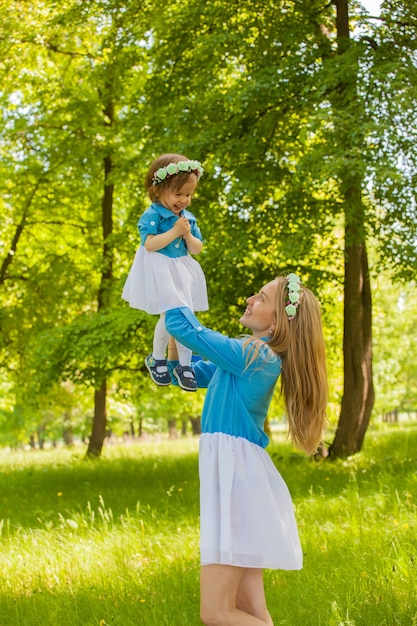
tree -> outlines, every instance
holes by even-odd
[[[99,456],[106,427],[106,387],[123,388],[140,403],[140,353],[154,322],[147,316],[130,311],[120,302],[120,292],[137,244],[136,221],[147,203],[141,183],[148,164],[158,153],[173,149],[204,162],[206,172],[193,203],[206,243],[200,259],[208,280],[210,309],[200,317],[225,332],[237,333],[239,314],[245,298],[276,272],[297,271],[320,296],[325,313],[332,310],[332,299],[345,297],[344,337],[345,387],[339,426],[331,451],[342,457],[361,448],[372,405],[370,287],[367,248],[370,239],[379,248],[378,267],[384,266],[404,281],[412,278],[416,263],[415,146],[415,11],[409,2],[387,3],[380,19],[372,22],[356,3],[348,17],[347,3],[247,0],[169,3],[110,0],[18,3],[6,0],[0,8],[7,36],[0,41],[3,125],[0,135],[3,222],[0,227],[5,250],[0,259],[1,337],[7,379],[28,390],[66,379],[95,387],[96,410],[89,454]]]
[[[337,433],[330,450],[334,456],[345,456],[360,451],[370,419],[374,400],[372,373],[372,302],[366,242],[375,236],[384,252],[378,261],[380,265],[394,264],[400,250],[401,263],[396,271],[407,277],[415,270],[416,251],[415,188],[415,143],[401,138],[415,102],[401,90],[401,98],[395,98],[395,115],[387,125],[386,112],[391,110],[385,73],[390,90],[400,72],[407,72],[407,88],[415,83],[414,40],[395,32],[395,20],[390,17],[391,2],[373,35],[382,41],[395,42],[394,55],[388,55],[387,45],[376,45],[365,13],[354,5],[353,19],[349,17],[347,0],[335,0],[332,5],[317,1],[302,7],[297,2],[283,2],[276,6],[266,2],[210,3],[203,14],[191,5],[185,10],[172,4],[168,23],[158,24],[155,33],[155,74],[153,83],[156,94],[171,94],[163,108],[165,121],[175,115],[180,125],[188,130],[194,153],[207,154],[213,177],[210,191],[214,192],[203,227],[209,234],[207,255],[203,257],[204,269],[216,288],[216,297],[238,301],[239,295],[262,283],[275,268],[300,270],[310,285],[323,292],[322,283],[329,280],[344,288],[344,389]],[[410,30],[415,22],[412,6],[405,2],[396,11]],[[406,176],[391,146],[400,143],[410,170]],[[397,202],[401,185],[413,199],[404,213]],[[175,30],[183,33],[174,54],[167,56],[167,45]],[[383,164],[390,161],[390,182],[382,183]],[[377,83],[379,96],[385,84],[384,109],[372,89]],[[344,251],[336,242],[339,227],[344,228]],[[172,130],[167,123],[164,128],[169,137]],[[365,34],[354,29],[366,26]],[[205,85],[206,97],[200,97]]]
[[[335,73],[337,81],[330,93],[334,124],[334,135],[337,142],[339,160],[335,168],[335,175],[338,179],[344,215],[345,241],[344,268],[344,331],[343,335],[344,385],[339,421],[334,440],[329,450],[332,455],[345,456],[355,453],[361,449],[374,404],[374,393],[372,373],[372,311],[371,290],[367,251],[366,212],[362,190],[364,185],[366,167],[363,159],[362,148],[366,140],[365,127],[365,112],[358,86],[359,63],[356,54],[351,54],[350,29],[347,0],[336,0],[337,55],[330,54],[331,60],[341,64]],[[352,123],[355,119],[358,131],[352,133]]]
[[[96,308],[98,316],[94,318],[97,328],[101,327],[102,313],[110,310],[117,292],[113,272],[116,245],[122,239],[113,232],[114,219],[119,225],[125,214],[124,208],[115,209],[115,200],[122,204],[128,192],[135,189],[136,182],[115,194],[115,184],[126,177],[131,159],[140,144],[137,134],[134,147],[126,139],[127,134],[133,136],[138,123],[129,111],[130,97],[137,113],[141,90],[146,82],[146,13],[144,4],[93,2],[87,6],[74,2],[41,4],[37,13],[33,3],[29,6],[19,5],[19,14],[15,17],[10,1],[3,9],[16,25],[4,56],[10,66],[19,49],[23,51],[24,62],[13,69],[15,83],[9,76],[5,93],[8,119],[3,138],[5,149],[9,149],[8,176],[16,179],[16,166],[12,158],[18,153],[25,193],[19,193],[15,185],[9,185],[22,205],[21,218],[15,210],[6,237],[11,240],[10,250],[0,266],[1,280],[11,294],[16,287],[16,270],[25,258],[25,235],[42,235],[42,246],[35,250],[36,258],[28,267],[29,280],[39,293],[39,266],[48,276],[52,287],[48,299],[48,331],[56,341],[62,325]],[[103,367],[94,371],[95,411],[88,455],[100,455],[106,428],[106,378],[109,372]],[[23,362],[31,358],[26,347],[42,340],[45,325],[38,324],[32,333],[22,333],[21,362],[16,364],[16,373],[35,367]],[[14,316],[10,327],[23,328],[18,316]],[[24,297],[33,301],[33,291],[23,288]],[[34,310],[39,304],[37,299],[30,307],[30,316],[35,317]],[[31,78],[24,83],[20,74],[26,72]],[[61,290],[53,288],[55,279],[60,283]],[[9,102],[15,100],[18,106],[11,110]],[[30,245],[26,250],[28,257],[34,253]],[[6,208],[15,208],[11,199]],[[83,266],[79,276],[74,269]],[[49,247],[55,252],[48,257]],[[67,231],[74,231],[74,239]],[[61,313],[56,303],[61,303]]]

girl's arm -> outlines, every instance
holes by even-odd
[[[184,236],[184,240],[186,244],[187,249],[190,254],[197,255],[200,253],[203,247],[203,240],[201,232],[197,224],[197,222],[194,216],[186,211],[185,216],[189,219],[190,227],[190,231]]]
[[[196,237],[191,234],[191,232],[183,237],[187,247],[187,249],[190,254],[197,255],[201,252],[203,245],[202,241]]]
[[[144,245],[147,250],[151,252],[157,251],[165,247],[175,240],[181,237],[185,238],[190,231],[190,227],[187,218],[179,217],[172,228],[166,232],[154,235],[147,235]]]

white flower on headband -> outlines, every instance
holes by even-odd
[[[168,173],[167,169],[165,168],[160,168],[154,173],[153,178],[154,179],[159,178],[161,183],[166,177],[167,177]]]
[[[170,164],[166,166],[166,168],[167,174],[171,176],[176,174],[177,172],[177,165],[174,163],[170,163]]]
[[[295,318],[299,304],[300,295],[301,291],[301,281],[299,277],[295,274],[291,273],[285,278],[288,282],[287,289],[288,287],[288,303],[285,308],[289,320],[290,320]]]
[[[198,180],[204,172],[204,170],[200,162],[196,160],[189,160],[185,161],[180,161],[176,163],[171,163],[164,167],[160,168],[153,173],[152,184],[156,185],[161,183],[168,178],[181,173],[193,173],[197,176]]]

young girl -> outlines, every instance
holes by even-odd
[[[199,386],[208,387],[203,410],[199,458],[200,487],[201,619],[206,626],[274,626],[266,604],[263,581],[263,568],[295,570],[302,568],[302,554],[290,494],[284,481],[264,449],[269,442],[264,430],[264,424],[277,380],[281,373],[282,384],[290,435],[295,444],[308,454],[313,454],[321,441],[326,418],[327,390],[324,346],[319,303],[310,290],[302,286],[298,276],[291,274],[286,277],[279,277],[264,285],[259,293],[247,298],[247,307],[239,322],[252,331],[252,336],[244,338],[231,338],[202,326],[189,308],[176,308],[166,313],[167,328],[171,335],[205,358],[193,364]],[[170,346],[169,358],[175,359],[175,346]]]
[[[153,351],[144,361],[154,383],[163,387],[172,383],[167,368],[166,353],[169,337],[165,327],[165,311],[173,307],[187,306],[194,311],[207,310],[208,303],[205,277],[199,263],[190,256],[199,254],[202,249],[202,236],[193,214],[186,210],[190,203],[198,182],[204,170],[199,162],[178,154],[163,154],[152,163],[144,181],[152,203],[139,220],[140,244],[121,296],[133,307],[151,314],[161,314],[154,330]],[[197,386],[191,363],[192,351],[177,341],[179,363],[174,372],[179,386],[186,391],[195,391]]]

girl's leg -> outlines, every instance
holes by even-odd
[[[165,313],[161,313],[158,321],[155,327],[154,333],[153,346],[153,351],[152,355],[155,360],[162,360],[166,359],[166,352],[170,335],[167,331],[165,325]]]
[[[176,340],[175,341],[178,355],[179,365],[176,366],[173,373],[177,380],[180,387],[187,391],[197,391],[197,385],[194,373],[191,366],[192,351]]]
[[[206,626],[273,626],[271,618],[266,607],[263,586],[262,570],[250,570],[234,566],[213,564],[202,566],[200,576],[201,598],[200,610],[202,623]]]
[[[170,334],[166,331],[165,322],[165,313],[162,313],[155,327],[153,343],[153,352],[145,358],[145,364],[154,383],[160,386],[169,386],[171,383],[171,377],[168,371],[166,359],[166,353]]]
[[[182,344],[179,341],[175,340],[176,348],[177,346],[178,359],[181,366],[191,366],[192,350],[191,350],[187,348]]]

